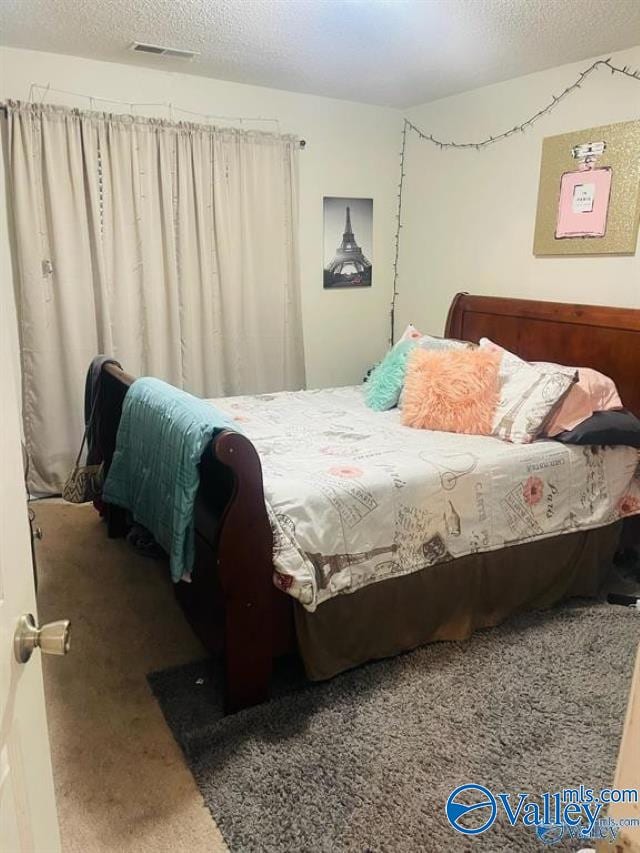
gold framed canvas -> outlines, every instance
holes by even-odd
[[[534,255],[635,254],[640,220],[640,121],[631,121],[581,130],[543,139],[534,244]]]

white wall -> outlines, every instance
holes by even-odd
[[[430,333],[442,333],[448,307],[455,292],[465,290],[473,293],[635,307],[640,309],[640,256],[535,257],[532,252],[542,139],[547,136],[613,122],[640,118],[640,82],[615,76],[601,67],[577,91],[524,134],[520,134],[482,150],[440,150],[410,134],[408,139],[401,250],[397,332],[408,320]],[[525,120],[575,79],[594,60],[586,60],[434,102],[405,112],[418,127],[445,140],[473,141],[494,135]],[[640,47],[612,55],[616,64],[640,68]]]
[[[174,73],[41,52],[0,48],[0,98],[28,99],[31,82],[122,101],[172,103],[183,108],[207,114],[279,118],[282,131],[299,135],[308,142],[300,156],[300,247],[303,314],[308,387],[359,383],[365,370],[382,355],[388,338],[388,308],[390,297],[397,154],[400,123],[399,114],[394,110]],[[322,195],[374,197],[374,281],[371,289],[322,291],[323,240],[322,215]],[[3,262],[2,288],[8,287],[9,280],[6,224],[3,211],[0,215],[0,258]],[[88,108],[88,100],[50,92],[47,101]],[[149,107],[139,113],[168,117],[168,109]],[[127,111],[116,104],[96,104],[95,108]],[[249,126],[273,129],[271,124]],[[189,118],[176,112],[174,117]]]

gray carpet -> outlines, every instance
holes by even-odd
[[[612,783],[636,649],[640,639],[640,616],[621,607],[581,603],[542,613],[525,614],[496,629],[480,632],[467,642],[436,643],[400,657],[368,665],[321,684],[309,684],[294,669],[279,671],[272,701],[229,717],[221,717],[218,674],[205,662],[154,673],[148,679],[208,806],[232,851],[376,851],[442,853],[460,851],[532,851],[545,848],[530,828],[512,827],[500,819],[482,835],[466,838],[448,825],[443,807],[454,786],[475,781],[494,791],[542,793],[582,784],[597,789]],[[577,850],[586,845],[565,839],[552,850]]]

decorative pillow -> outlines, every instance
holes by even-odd
[[[502,355],[477,349],[470,350],[426,351],[419,348],[410,353],[405,380],[402,421],[405,425],[418,428],[463,433],[490,434],[499,397],[499,367]]]
[[[484,351],[502,355],[500,370],[501,385],[499,402],[494,419],[492,434],[503,439],[516,443],[528,443],[538,436],[547,420],[577,379],[577,369],[553,365],[553,369],[530,364],[509,351],[499,347],[489,339],[481,338],[479,347]]]
[[[406,328],[401,337],[399,338],[398,343],[408,340],[416,340],[422,337],[422,333],[415,328],[411,323]]]
[[[623,406],[615,384],[610,378],[593,369],[580,367],[578,371],[578,380],[571,388],[544,428],[544,435],[552,437],[563,431],[571,430],[596,412],[621,409]],[[538,362],[534,362],[535,365],[554,370],[558,365]]]
[[[477,345],[469,342],[427,335],[420,335],[416,342],[421,349],[428,351],[444,351],[459,350],[473,348],[477,348]],[[398,405],[401,409],[404,405],[404,388],[401,392]]]
[[[477,348],[477,345],[470,342],[462,341],[458,340],[427,335],[422,335],[417,342],[420,348],[429,351],[473,349]]]
[[[387,410],[397,406],[404,382],[408,355],[416,346],[415,340],[409,339],[397,343],[386,355],[382,362],[373,369],[365,383],[365,402],[372,409],[379,411]]]
[[[626,409],[615,411],[596,412],[573,429],[563,432],[553,437],[558,441],[568,444],[606,446],[616,446],[621,445],[640,448],[640,419]]]

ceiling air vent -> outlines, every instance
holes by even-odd
[[[134,52],[137,52],[178,58],[190,61],[194,59],[198,52],[174,48],[167,47],[134,41],[129,48]]]

